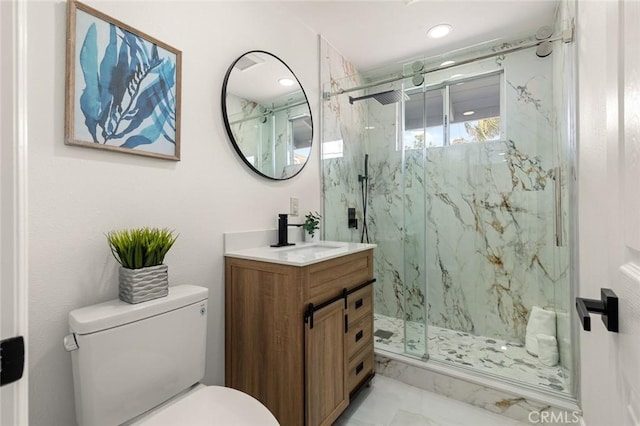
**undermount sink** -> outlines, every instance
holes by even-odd
[[[308,246],[310,245],[295,247],[287,248],[281,251],[291,254],[305,256],[309,255],[313,255],[324,252],[330,250],[341,248],[341,246],[333,245],[329,245],[320,244],[316,245]]]

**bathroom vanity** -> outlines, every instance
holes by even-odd
[[[225,385],[253,395],[271,410],[282,426],[331,425],[349,404],[350,400],[374,376],[373,327],[373,244],[325,242],[301,244],[285,248],[258,248],[225,253]]]

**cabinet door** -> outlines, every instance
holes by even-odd
[[[344,300],[340,299],[314,312],[312,318],[305,325],[306,411],[306,426],[331,425],[348,405],[346,344],[345,339],[345,317]]]

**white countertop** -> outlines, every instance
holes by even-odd
[[[225,252],[225,256],[230,257],[296,266],[304,266],[347,255],[375,248],[377,244],[354,243],[331,241],[321,241],[309,243],[298,242],[291,246],[281,247],[276,248],[267,246]]]

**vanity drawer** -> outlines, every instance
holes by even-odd
[[[371,284],[349,295],[348,296],[348,317],[350,322],[354,322],[365,316],[371,316],[373,303],[373,284]]]
[[[373,259],[372,250],[361,252],[329,260],[308,266],[305,270],[307,277],[307,283],[306,293],[304,299],[309,303],[317,304],[333,298],[342,294],[344,288],[349,290],[371,279],[373,275]]]
[[[367,345],[372,345],[372,331],[373,327],[371,315],[367,315],[354,322],[349,319],[349,324],[347,336],[347,347],[348,359],[351,359]]]
[[[369,345],[351,361],[348,363],[348,388],[350,395],[354,389],[358,387],[373,371],[374,351],[369,348],[372,344],[372,341],[368,341]]]

